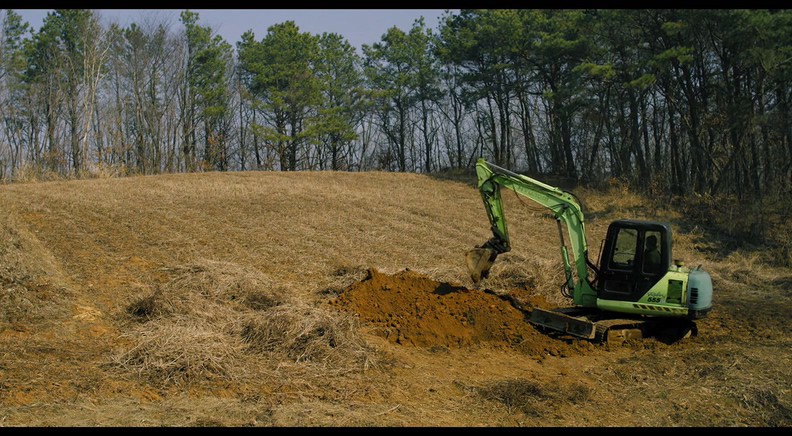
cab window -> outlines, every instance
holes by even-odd
[[[624,228],[619,229],[615,239],[610,263],[611,269],[632,270],[635,262],[638,238],[638,232],[636,229]]]
[[[659,231],[648,231],[645,233],[643,258],[643,272],[648,273],[655,274],[661,271],[663,267],[662,262],[662,245]]]

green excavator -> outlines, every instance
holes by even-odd
[[[565,278],[561,292],[573,301],[571,306],[551,310],[538,308],[526,309],[528,321],[546,331],[567,334],[597,342],[641,338],[648,336],[681,338],[697,334],[695,320],[705,317],[712,307],[713,288],[710,275],[699,266],[691,269],[672,257],[672,229],[670,223],[624,219],[611,222],[600,250],[598,266],[589,260],[584,217],[581,203],[572,193],[497,166],[481,158],[476,163],[478,186],[489,219],[493,237],[465,254],[466,265],[472,280],[477,284],[487,278],[498,255],[511,251],[511,246],[500,189],[507,188],[547,208],[557,220]],[[561,223],[565,224],[573,257],[571,262]]]

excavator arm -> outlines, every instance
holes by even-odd
[[[481,245],[466,253],[466,264],[472,280],[477,283],[488,276],[490,270],[497,256],[511,250],[508,228],[503,208],[501,189],[504,187],[532,200],[548,209],[556,219],[561,240],[561,252],[565,273],[564,287],[573,299],[574,303],[586,307],[596,307],[597,294],[588,279],[589,268],[597,270],[588,258],[583,212],[580,204],[573,194],[497,166],[481,158],[476,162],[477,183],[494,236]],[[562,229],[562,221],[566,226],[574,258],[574,269],[570,260]],[[573,271],[579,279],[575,283]]]

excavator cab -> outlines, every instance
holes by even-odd
[[[603,244],[597,275],[593,286],[597,293],[597,308],[617,312],[669,317],[681,316],[690,319],[698,319],[706,316],[712,306],[712,283],[710,275],[699,267],[692,269],[685,268],[683,262],[672,258],[672,232],[670,224],[660,222],[629,220],[613,221],[609,227]]]
[[[672,257],[672,233],[670,225],[665,223],[630,220],[618,220],[610,223],[601,252],[599,272],[595,285],[600,299],[624,301],[638,301],[662,278],[669,269]]]

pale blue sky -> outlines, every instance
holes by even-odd
[[[327,32],[337,33],[346,37],[350,44],[359,49],[364,44],[370,45],[379,41],[388,28],[395,26],[406,31],[410,29],[415,19],[423,16],[428,27],[436,32],[439,20],[445,11],[441,9],[190,9],[199,14],[199,25],[211,27],[233,46],[240,40],[240,36],[247,30],[253,30],[256,40],[260,40],[266,35],[268,26],[289,20],[294,21],[301,31],[316,34]],[[170,23],[174,30],[179,29],[181,25],[179,15],[183,9],[97,9],[104,23],[115,21],[124,27],[134,22],[141,24],[148,19]],[[32,25],[35,29],[39,29],[48,10],[44,9],[13,9],[26,21]]]

